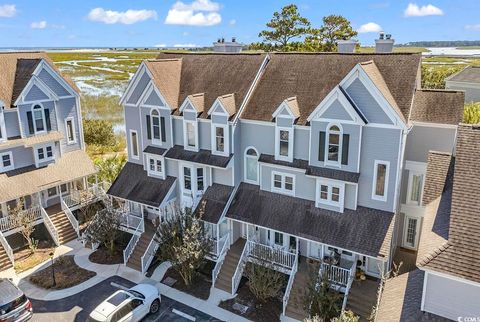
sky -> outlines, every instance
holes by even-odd
[[[351,21],[352,27],[359,32],[358,39],[363,45],[372,45],[380,30],[393,35],[397,43],[426,40],[480,40],[480,0],[421,0],[417,1],[383,0],[300,0],[296,1],[270,0],[186,0],[179,1],[161,0],[106,0],[100,1],[86,0],[76,1],[54,0],[0,0],[0,47],[181,47],[208,46],[221,36],[228,40],[233,36],[243,43],[250,43],[259,40],[258,33],[263,30],[275,11],[279,10],[285,5],[292,3],[297,5],[301,14],[310,20],[313,27],[321,26],[323,16],[334,14],[342,15]]]

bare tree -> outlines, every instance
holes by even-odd
[[[285,275],[273,269],[273,265],[272,265],[267,262],[265,262],[261,265],[250,263],[247,264],[245,270],[245,274],[249,281],[248,285],[250,290],[259,301],[264,302],[268,299],[276,297],[280,292],[283,286],[285,279]]]
[[[35,223],[29,216],[28,212],[24,211],[24,205],[25,203],[23,198],[20,199],[13,208],[10,207],[8,208],[9,216],[15,228],[19,228],[20,232],[27,242],[30,250],[32,254],[35,253],[38,247],[38,240],[33,239],[32,235],[35,230]]]
[[[108,251],[111,256],[113,256],[115,252],[116,247],[115,242],[118,237],[120,233],[120,219],[117,213],[112,209],[105,209],[98,213],[95,220],[92,221],[85,232],[85,236],[86,240],[92,244],[102,244]]]

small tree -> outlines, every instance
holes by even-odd
[[[359,316],[355,315],[353,311],[349,310],[341,313],[341,315],[332,319],[331,322],[359,322]]]
[[[329,321],[334,318],[339,316],[341,311],[340,303],[342,296],[338,291],[333,289],[326,273],[318,274],[318,270],[312,270],[310,273],[310,277],[307,283],[307,287],[303,299],[304,310],[309,313],[312,317],[318,315],[321,321]]]
[[[35,225],[34,221],[29,218],[28,213],[24,209],[24,199],[20,198],[19,202],[16,203],[15,207],[11,208],[11,207],[8,208],[9,214],[9,219],[10,217],[15,228],[19,228],[20,232],[27,242],[30,250],[32,254],[37,250],[38,246],[38,240],[35,240],[32,236],[35,230]]]
[[[283,286],[284,274],[281,273],[273,269],[272,265],[265,262],[265,266],[252,263],[247,263],[245,270],[245,274],[248,279],[248,285],[250,290],[254,295],[258,299],[262,302],[265,302],[267,299],[276,297],[280,292]]]
[[[323,24],[320,28],[311,30],[310,35],[306,37],[305,42],[306,51],[317,51],[334,52],[337,48],[337,42],[340,40],[352,38],[358,34],[351,26],[350,21],[344,17],[339,15],[331,15],[323,17]]]
[[[171,262],[173,269],[177,271],[182,278],[186,287],[191,286],[199,268],[205,263],[205,257],[209,252],[211,248],[211,242],[204,233],[203,226],[200,220],[203,214],[203,210],[200,211],[198,215],[195,214],[188,208],[183,211],[177,210],[175,215],[168,219],[158,227],[155,238],[160,245],[157,255],[161,260],[167,260]],[[200,206],[204,209],[204,205]]]
[[[117,213],[112,209],[107,208],[98,213],[96,219],[91,222],[86,231],[86,240],[92,244],[102,244],[108,251],[111,257],[115,252],[115,242],[118,237],[120,233],[120,219]]]
[[[113,155],[115,156],[104,158],[98,158],[94,161],[98,171],[97,177],[99,181],[104,181],[109,183],[113,183],[113,182],[117,177],[125,164],[127,160],[125,155]]]
[[[87,145],[112,146],[116,145],[116,141],[115,134],[113,129],[113,125],[110,121],[96,119],[84,119],[83,123],[84,129],[84,138]]]

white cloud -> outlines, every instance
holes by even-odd
[[[188,43],[186,44],[176,44],[172,47],[179,48],[193,48],[198,46],[195,44]]]
[[[465,29],[470,30],[480,31],[480,24],[470,24],[472,25],[467,25],[466,24]]]
[[[30,26],[33,29],[45,29],[47,26],[47,21],[40,21],[38,22],[32,22]]]
[[[11,4],[6,4],[4,5],[0,5],[0,17],[13,17],[17,13],[16,6]]]
[[[119,23],[128,25],[143,21],[150,19],[156,19],[157,15],[156,11],[152,10],[134,10],[130,9],[126,11],[122,12],[109,10],[105,10],[102,8],[95,8],[90,11],[88,15],[89,20],[98,22],[102,22],[106,24],[114,24]]]
[[[382,27],[378,24],[373,22],[369,22],[360,26],[361,27],[357,30],[359,34],[360,33],[365,33],[378,32],[382,31]]]
[[[177,1],[168,12],[167,16],[165,20],[165,24],[180,25],[203,26],[210,26],[218,24],[221,22],[221,16],[218,12],[220,9],[220,4],[209,0],[196,0],[189,4],[186,4],[181,1]]]
[[[168,46],[165,44],[158,44],[153,47],[160,48],[164,48]]]
[[[407,7],[404,12],[405,17],[419,17],[424,16],[439,15],[443,15],[444,13],[441,9],[431,4],[420,6],[422,7],[419,6],[415,3],[410,3]]]
[[[233,26],[236,25],[236,21],[237,20],[233,19],[229,21],[229,25]]]

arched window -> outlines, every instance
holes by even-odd
[[[160,117],[159,112],[155,109],[153,109],[151,113],[152,123],[152,136],[153,140],[157,140],[159,141],[161,140],[160,133]]]
[[[254,183],[258,183],[258,154],[256,150],[252,147],[246,149],[245,156],[245,181],[247,182]]]
[[[339,155],[340,157],[341,146],[342,142],[342,132],[338,125],[331,125],[328,129],[328,161],[334,163],[338,163],[340,160]]]
[[[33,121],[35,132],[42,132],[46,130],[46,125],[45,114],[43,106],[37,104],[33,106],[32,111],[33,117]]]

